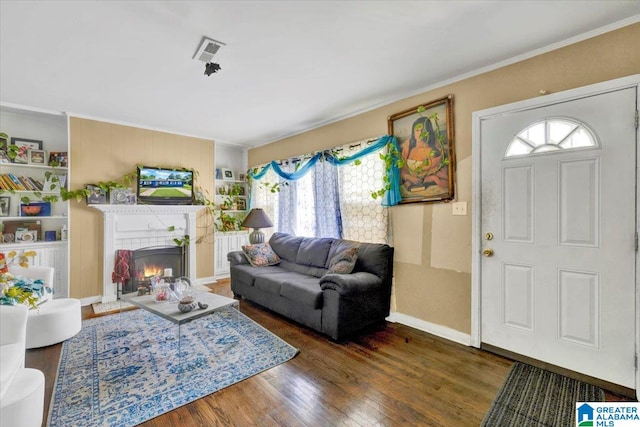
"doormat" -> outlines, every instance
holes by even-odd
[[[575,426],[576,402],[604,402],[604,391],[596,386],[573,379],[522,363],[516,362],[512,368],[505,382],[493,402],[481,425],[483,427],[555,427]]]

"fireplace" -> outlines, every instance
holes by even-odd
[[[123,205],[93,204],[90,207],[102,212],[104,217],[103,280],[103,291],[101,302],[105,303],[117,300],[123,282],[121,270],[116,278],[114,269],[118,250],[127,250],[131,251],[146,248],[162,246],[175,246],[175,238],[184,238],[184,236],[196,236],[196,213],[204,207],[197,205]],[[184,247],[183,268],[182,275],[189,278],[192,284],[196,282],[196,239],[192,237]],[[173,275],[178,277],[175,269]]]
[[[159,276],[171,281],[177,277],[186,276],[188,272],[185,271],[186,262],[185,258],[186,254],[182,246],[162,246],[158,247],[150,247],[133,250],[131,254],[131,261],[129,267],[129,277],[124,283],[122,287],[122,293],[129,293],[137,290],[139,286],[151,286],[151,278]]]

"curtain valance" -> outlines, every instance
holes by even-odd
[[[367,147],[352,155],[338,158],[329,150],[322,151],[316,153],[294,172],[287,172],[281,169],[280,164],[276,161],[272,161],[260,169],[256,168],[249,171],[249,176],[254,180],[259,180],[263,178],[271,168],[277,175],[286,180],[297,180],[303,177],[315,166],[318,161],[322,160],[326,161],[335,166],[338,166],[351,163],[363,157],[378,151],[385,147],[390,143],[395,145],[396,152],[400,152],[397,140],[394,136],[385,135]],[[399,187],[400,183],[400,171],[397,166],[397,162],[393,161],[386,172],[390,188],[385,194],[382,200],[382,205],[387,206],[397,205],[401,199]]]

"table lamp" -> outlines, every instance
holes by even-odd
[[[249,236],[249,240],[251,244],[264,243],[265,236],[263,232],[258,229],[262,228],[266,228],[274,226],[271,221],[262,208],[253,208],[249,213],[240,226],[254,229]]]

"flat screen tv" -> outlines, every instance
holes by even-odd
[[[180,205],[192,204],[194,199],[193,178],[193,171],[189,170],[177,170],[155,167],[142,166],[138,167],[137,180],[137,195],[138,203],[145,204]]]

